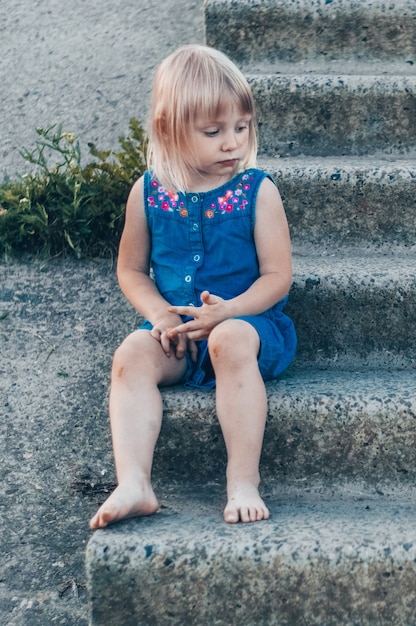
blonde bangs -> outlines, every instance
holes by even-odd
[[[246,163],[242,164],[243,169],[256,166],[257,148],[257,134],[254,102],[250,88],[245,78],[235,65],[222,53],[209,47],[198,45],[189,45],[180,48],[161,63],[156,74],[151,102],[148,159],[148,167],[153,169],[163,186],[172,191],[188,191],[189,172],[193,170],[192,148],[189,143],[188,136],[189,125],[195,122],[197,118],[214,119],[221,114],[234,102],[245,115],[250,115],[249,148]]]

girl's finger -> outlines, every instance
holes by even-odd
[[[175,348],[175,353],[177,358],[180,359],[184,357],[187,350],[187,342],[185,338],[186,337],[180,336],[179,335],[177,344]]]
[[[167,357],[170,357],[171,353],[171,344],[166,332],[167,331],[160,331],[156,329],[155,333],[151,332],[152,336],[159,341],[163,350]]]
[[[153,327],[150,332],[151,336],[157,340],[158,341],[160,341],[161,331],[158,329],[154,327]]]
[[[168,333],[168,337],[171,338],[176,337],[181,334],[184,333],[188,332],[190,329],[188,325],[190,323],[188,322],[181,324],[171,329],[169,329]]]
[[[183,316],[194,317],[196,311],[196,307],[186,306],[172,306],[168,308],[168,312]]]
[[[161,344],[166,356],[170,357],[171,353],[171,343],[169,338],[168,337],[166,332],[163,332],[161,336]]]
[[[191,358],[192,361],[195,362],[197,361],[198,350],[196,342],[192,340],[189,340],[188,343],[188,348]]]

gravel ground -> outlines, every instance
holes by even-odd
[[[139,320],[119,291],[112,261],[49,261],[0,265],[0,511],[0,623],[9,626],[88,625],[83,551],[90,536],[87,521],[114,482],[107,413],[108,376],[113,350]],[[117,147],[118,136],[127,132],[130,117],[144,119],[154,68],[163,57],[182,43],[203,41],[202,1],[115,0],[105,3],[92,0],[3,0],[0,4],[0,83],[1,87],[0,146],[0,180],[26,171],[18,150],[33,145],[36,127],[62,123],[65,129],[77,134],[83,147],[91,140],[103,148]]]

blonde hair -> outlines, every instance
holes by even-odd
[[[244,115],[250,115],[249,130],[249,145],[246,159],[240,168],[255,167],[257,154],[257,134],[254,102],[251,90],[243,74],[226,55],[212,48],[201,45],[187,45],[179,48],[161,63],[156,73],[151,100],[147,162],[149,168],[153,170],[163,186],[172,191],[189,191],[189,175],[194,169],[191,146],[188,137],[188,127],[200,117],[214,118],[223,112],[232,103],[237,104]]]

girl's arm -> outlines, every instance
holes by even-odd
[[[291,245],[288,225],[279,191],[270,179],[265,179],[260,186],[257,198],[254,236],[259,265],[260,276],[245,292],[238,296],[229,300],[225,300],[208,292],[202,294],[202,306],[197,308],[183,307],[170,307],[170,311],[183,315],[193,316],[194,319],[170,331],[169,336],[173,337],[180,333],[185,332],[194,340],[207,337],[214,326],[226,319],[246,315],[257,315],[271,307],[289,293],[292,279]]]
[[[178,314],[168,311],[169,303],[163,298],[149,275],[150,265],[151,240],[144,211],[143,190],[143,178],[140,178],[132,188],[127,202],[125,223],[120,243],[117,267],[117,275],[121,289],[126,297],[139,313],[149,320],[153,325],[152,336],[160,342],[165,353],[170,356],[173,342],[167,337],[167,331],[172,328],[178,326],[182,321]],[[174,340],[174,347],[175,355],[179,358],[183,357],[187,348],[187,338],[183,336]],[[194,346],[190,345],[190,351],[194,351]]]
[[[263,312],[275,304],[288,294],[292,280],[292,267],[290,235],[286,216],[278,189],[270,179],[266,178],[262,183],[258,193],[256,207],[256,217],[254,235],[260,276],[247,291],[230,301],[230,311],[234,310],[232,317],[240,315],[253,315]]]

